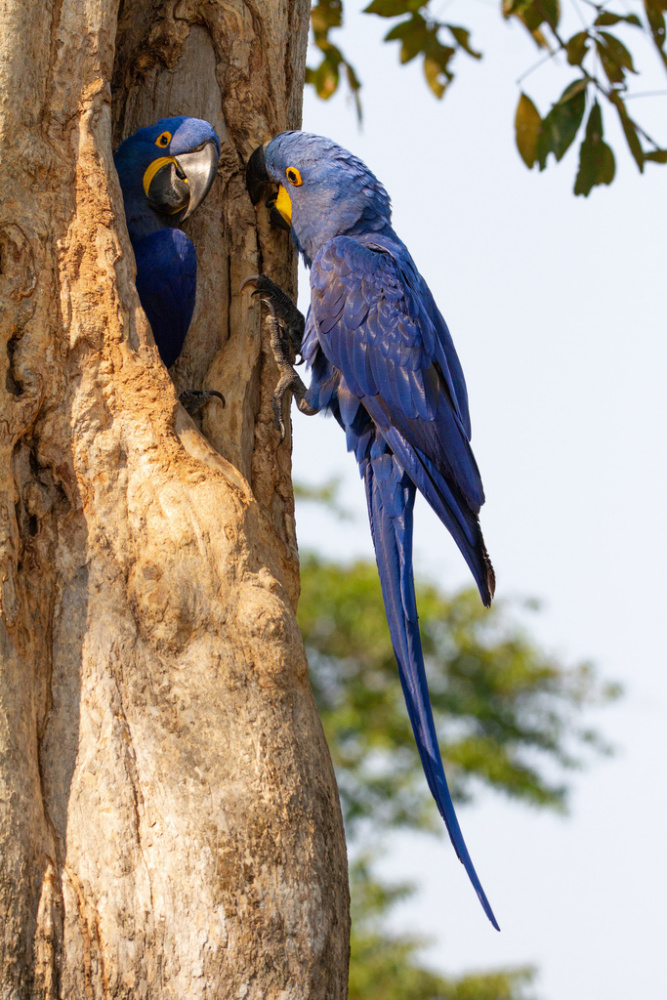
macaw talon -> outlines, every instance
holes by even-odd
[[[214,398],[218,398],[224,408],[226,404],[224,396],[220,392],[213,390],[186,390],[179,395],[179,400],[181,404],[191,416],[198,416],[204,406]]]
[[[286,329],[291,347],[296,355],[301,355],[301,348],[305,326],[305,319],[292,300],[280,287],[265,275],[261,274],[246,278],[240,287],[240,292],[248,285],[254,285],[256,289],[252,292],[252,296],[261,296],[261,300],[273,311],[273,315]]]
[[[239,291],[250,285],[254,285],[253,296],[257,295],[267,307],[271,315],[271,335],[270,342],[273,356],[279,372],[279,380],[272,398],[275,425],[280,434],[280,441],[284,441],[286,430],[283,415],[283,403],[285,395],[290,390],[296,399],[299,410],[307,415],[315,415],[318,411],[312,408],[305,399],[307,388],[296,371],[292,359],[292,353],[300,354],[305,324],[305,319],[288,295],[270,279],[264,275],[256,275],[245,279]],[[302,357],[299,363],[304,363]]]
[[[286,395],[290,390],[296,399],[299,410],[307,415],[314,415],[317,411],[310,406],[305,399],[307,388],[294,368],[290,355],[291,337],[284,334],[282,326],[274,305],[274,298],[262,294],[262,301],[268,308],[271,317],[270,330],[270,344],[274,360],[279,370],[279,379],[272,397],[272,405],[274,416],[274,424],[280,435],[280,444],[285,440],[286,430],[283,412],[283,403]],[[271,284],[298,314],[303,319],[284,292],[263,276],[258,276]]]

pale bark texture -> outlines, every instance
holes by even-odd
[[[276,377],[258,305],[237,291],[243,278],[261,269],[289,288],[295,267],[287,235],[271,233],[263,206],[256,216],[244,189],[244,164],[254,147],[283,128],[299,125],[309,7],[306,0],[0,0],[0,782],[0,997],[4,1000],[132,999],[337,1000],[346,996],[348,936],[347,872],[340,810],[330,760],[308,683],[306,659],[294,614],[299,586],[288,441],[280,446],[269,403]],[[138,298],[112,148],[136,128],[177,113],[211,120],[223,141],[219,175],[207,199],[186,226],[200,256],[197,307],[184,352],[170,376],[162,366]],[[223,392],[227,407],[211,402],[198,429],[177,402],[177,390],[206,386]]]

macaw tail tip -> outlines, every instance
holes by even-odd
[[[480,900],[482,903],[483,908],[493,927],[497,932],[501,931],[500,927],[497,921],[488,901],[480,896]]]
[[[480,587],[481,596],[484,606],[490,607],[495,593],[496,579],[494,569],[482,538],[482,554],[483,564],[486,571],[485,580],[486,587]]]
[[[499,932],[501,930],[488,900],[479,882],[475,883],[474,879],[473,884],[479,900],[485,913],[494,929]]]

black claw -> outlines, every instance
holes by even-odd
[[[279,397],[275,395],[272,399],[272,405],[274,416],[274,425],[280,436],[280,443],[284,442],[286,435],[286,428],[283,416],[282,406],[284,397],[282,393]]]
[[[194,390],[186,390],[179,395],[179,401],[191,416],[196,416],[200,413],[204,406],[214,398],[218,398],[224,408],[226,402],[224,397],[220,392],[213,390],[206,390],[202,391]]]
[[[288,390],[293,393],[302,412],[309,414],[316,412],[305,400],[307,389],[293,365],[292,357],[295,353],[301,355],[301,347],[305,325],[304,318],[287,294],[269,278],[264,275],[258,275],[247,278],[241,285],[241,291],[250,284],[256,286],[251,294],[260,296],[262,303],[266,305],[271,315],[271,350],[280,376],[272,398],[275,428],[279,431],[281,443],[285,438],[286,430],[283,414],[283,402]],[[305,359],[301,356],[300,364]]]
[[[276,317],[285,328],[289,338],[289,343],[295,355],[300,353],[305,327],[305,320],[303,315],[297,308],[290,297],[276,284],[265,275],[256,275],[248,278],[241,284],[240,291],[251,284],[255,286],[252,296],[261,296],[262,300],[274,313]]]

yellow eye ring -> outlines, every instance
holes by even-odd
[[[302,185],[303,183],[300,173],[298,169],[294,167],[287,167],[286,170],[286,176],[291,185],[297,187]]]
[[[163,131],[158,137],[155,141],[155,145],[164,148],[168,146],[171,140],[172,134],[168,131]]]

